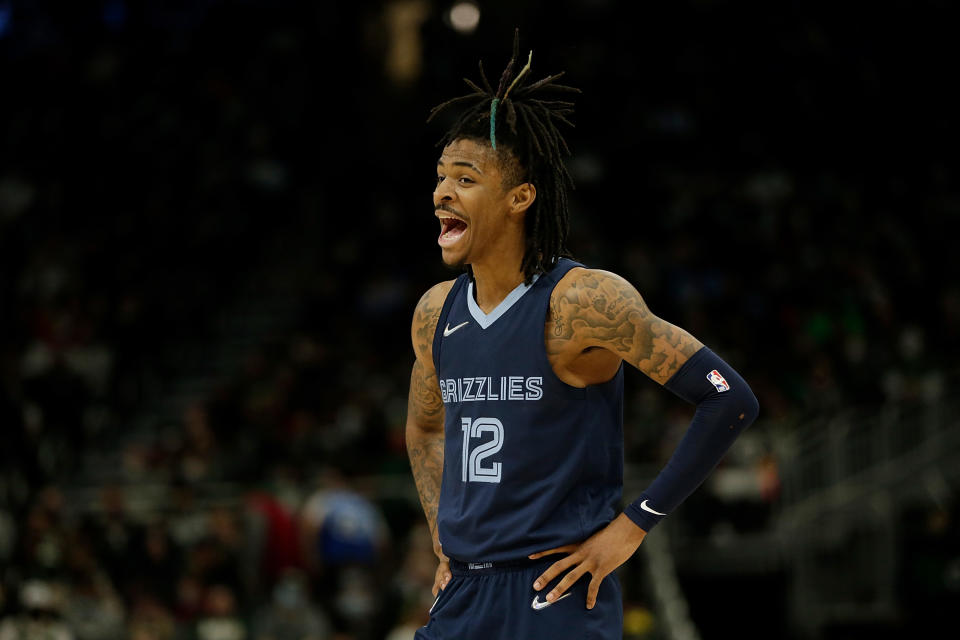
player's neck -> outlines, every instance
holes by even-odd
[[[520,267],[522,261],[519,259],[515,261],[499,261],[471,265],[475,282],[475,295],[477,304],[484,313],[489,313],[494,309],[520,284],[524,281],[524,274]]]

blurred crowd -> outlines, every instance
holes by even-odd
[[[439,131],[422,125],[429,106],[461,90],[453,80],[473,70],[478,48],[488,55],[488,74],[504,59],[508,19],[489,24],[490,44],[454,39],[430,2],[391,2],[323,9],[300,2],[209,3],[162,10],[159,3],[105,2],[103,13],[18,3],[0,32],[4,92],[0,173],[0,638],[180,640],[400,639],[426,621],[435,565],[404,452],[409,320],[419,294],[447,274],[439,265],[429,199]],[[772,24],[769,44],[784,40],[778,61],[793,69],[792,80],[758,88],[736,70],[769,71],[746,46],[714,60],[708,50],[720,37],[695,24],[668,66],[638,67],[671,33],[625,50],[629,25],[613,20],[616,3],[568,2],[585,17],[578,25],[553,24],[529,2],[541,72],[566,68],[570,82],[584,88],[570,167],[575,180],[571,250],[584,263],[621,273],[638,287],[655,313],[691,331],[739,369],[760,398],[761,418],[723,464],[711,494],[743,506],[732,526],[745,530],[767,527],[780,490],[772,439],[827,413],[890,402],[931,405],[949,393],[960,341],[960,286],[952,271],[947,222],[958,215],[957,168],[937,152],[912,156],[916,140],[884,125],[890,110],[860,111],[875,99],[903,118],[918,118],[874,75],[876,59],[846,50],[838,32],[806,20]],[[268,271],[297,304],[283,331],[237,345],[241,367],[208,373],[208,386],[172,415],[159,410],[187,355],[232,339],[218,319],[251,278]],[[630,371],[626,403],[627,461],[656,468],[667,458],[689,419],[690,407]],[[421,6],[422,65],[415,80],[394,77],[383,59],[401,30],[387,18]],[[932,109],[927,120],[910,120],[917,139],[938,134],[944,122]],[[279,267],[266,246],[303,257]],[[712,527],[720,509],[698,515],[697,526]]]

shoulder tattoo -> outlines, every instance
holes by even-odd
[[[438,285],[427,291],[421,298],[417,305],[414,313],[412,337],[414,349],[419,357],[428,357],[432,352],[432,346],[435,332],[445,297],[442,287]]]
[[[661,384],[667,381],[689,357],[702,347],[701,343],[686,331],[653,315],[636,289],[621,277],[606,272],[584,271],[576,276],[551,302],[553,344],[551,352],[572,346],[582,350],[593,347],[608,349]]]

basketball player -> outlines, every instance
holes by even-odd
[[[756,418],[759,407],[752,391],[737,372],[686,331],[654,315],[634,287],[618,275],[585,267],[567,257],[568,191],[572,183],[561,158],[567,147],[557,127],[572,111],[572,103],[558,98],[577,90],[557,84],[558,75],[530,82],[530,60],[516,73],[518,46],[515,38],[513,57],[494,90],[481,70],[482,87],[467,80],[473,92],[437,106],[430,116],[453,105],[465,107],[443,139],[433,199],[441,230],[438,241],[445,264],[466,267],[466,274],[429,289],[416,306],[412,326],[414,352],[406,432],[411,466],[439,560],[429,623],[416,633],[419,640],[622,638],[622,598],[614,570],[632,556],[648,532],[702,483],[740,433]],[[697,407],[691,425],[669,461],[645,492],[621,512],[623,453],[622,410],[624,361]]]

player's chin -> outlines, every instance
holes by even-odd
[[[443,248],[441,251],[442,260],[445,266],[453,270],[462,270],[464,266],[468,263],[466,252],[453,250],[454,249]]]

